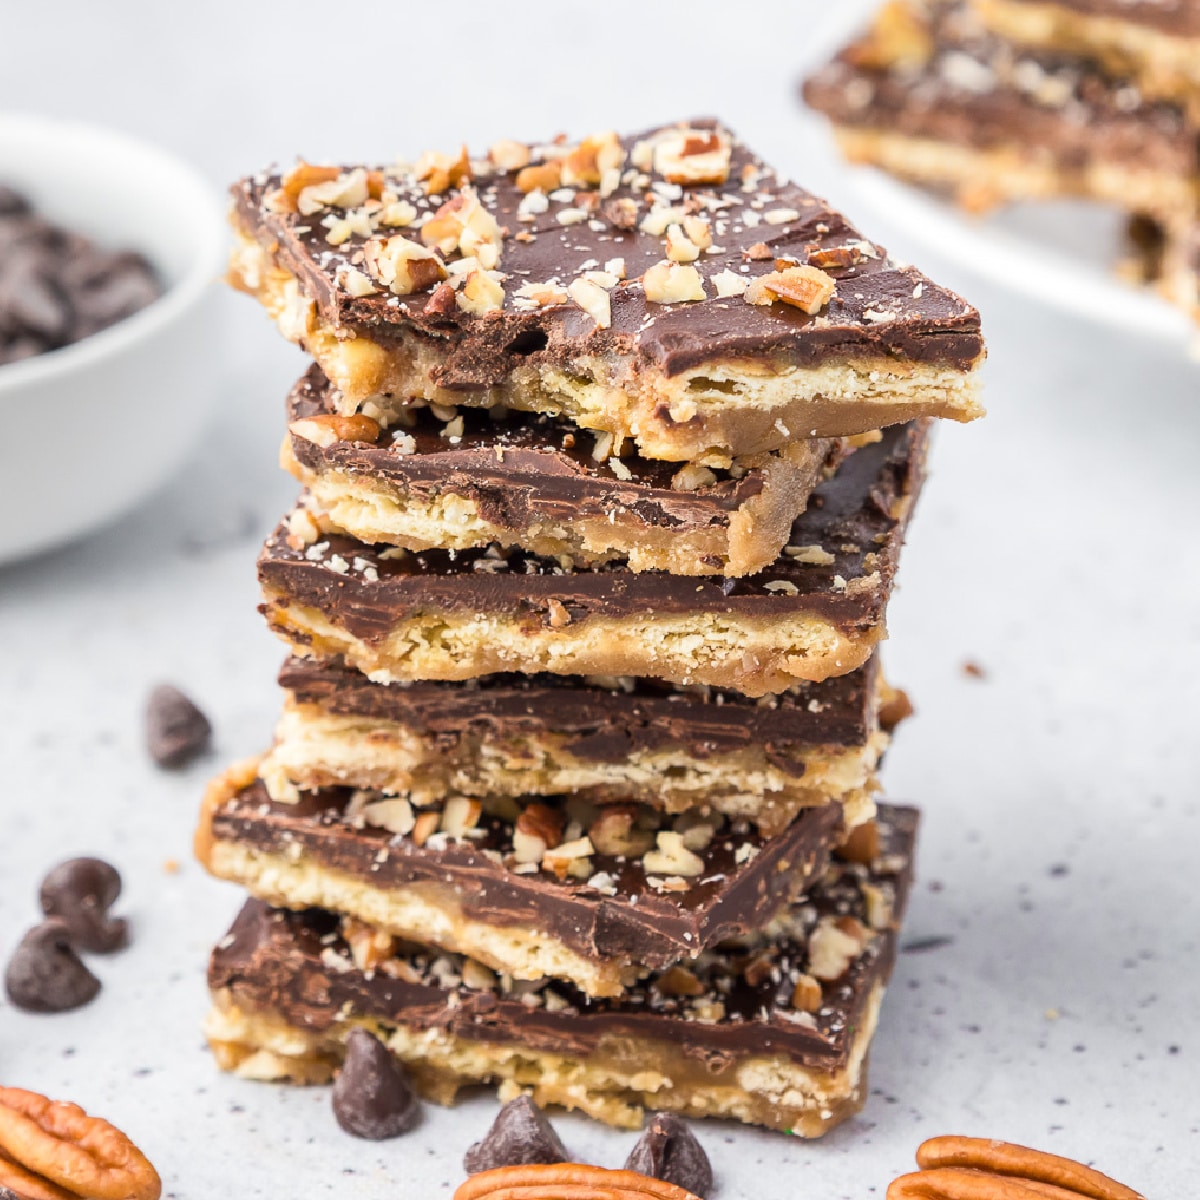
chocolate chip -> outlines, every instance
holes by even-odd
[[[570,1160],[568,1152],[540,1108],[527,1096],[522,1095],[504,1105],[484,1138],[470,1147],[464,1157],[464,1168],[469,1175],[504,1166],[559,1163]]]
[[[420,1102],[404,1068],[378,1040],[364,1029],[353,1029],[348,1037],[346,1059],[332,1089],[333,1111],[340,1127],[353,1136],[370,1140],[383,1140],[396,1137],[412,1129],[420,1117]]]
[[[147,745],[151,757],[159,766],[173,768],[185,766],[208,748],[212,730],[208,718],[186,695],[172,685],[163,684],[156,687],[149,697],[146,714]]]
[[[5,979],[6,991],[13,1004],[25,1011],[46,1013],[70,1011],[89,1003],[100,991],[100,982],[86,967],[75,952],[66,923],[55,917],[29,931],[18,945],[7,967]]]
[[[25,199],[9,188],[0,186],[0,365],[56,349],[92,335],[139,310],[160,296],[162,289],[151,266],[139,253],[106,251],[86,237],[54,225],[33,212]]]
[[[120,895],[122,883],[118,871],[108,863],[98,858],[82,857],[65,861],[52,868],[41,883],[40,900],[43,914],[61,919],[67,926],[74,945],[83,950],[99,953],[110,953],[124,948],[128,943],[128,924],[125,919],[109,917],[108,910]]]
[[[686,1122],[670,1112],[655,1113],[625,1162],[624,1168],[674,1184],[703,1199],[712,1191],[713,1175],[709,1158]]]

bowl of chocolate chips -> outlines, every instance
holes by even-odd
[[[65,543],[103,525],[147,495],[175,470],[202,428],[217,389],[215,344],[218,313],[215,284],[221,272],[224,242],[223,211],[215,190],[184,162],[124,135],[78,123],[0,112],[0,512],[0,563]]]

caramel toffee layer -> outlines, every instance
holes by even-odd
[[[483,316],[430,302],[433,283],[411,295],[351,295],[345,282],[350,268],[359,274],[366,235],[355,231],[335,246],[323,215],[276,211],[282,176],[268,173],[243,180],[233,188],[237,222],[244,232],[269,249],[274,262],[295,276],[326,324],[340,331],[386,344],[389,338],[407,334],[437,347],[440,363],[433,373],[436,385],[469,396],[505,382],[517,366],[551,367],[568,371],[579,356],[610,355],[633,361],[633,370],[673,376],[706,363],[733,359],[811,365],[874,358],[971,370],[983,354],[977,311],[912,268],[899,266],[816,196],[778,177],[775,171],[735,139],[726,183],[672,184],[631,171],[590,214],[577,209],[576,188],[552,191],[544,212],[531,212],[513,171],[489,170],[486,163],[472,163],[479,199],[508,236],[502,244],[504,306]],[[652,186],[659,206],[687,206],[713,217],[713,242],[699,261],[709,298],[691,303],[650,304],[637,280],[664,257],[664,236],[638,228],[651,209],[645,197]],[[867,255],[853,265],[827,268],[839,286],[828,306],[816,317],[783,303],[755,306],[738,296],[719,298],[709,280],[727,269],[747,280],[773,269],[774,258],[806,263],[815,252],[849,245],[864,247]],[[610,290],[611,325],[601,328],[586,311],[569,302],[525,311],[514,302],[521,285],[557,279],[563,289],[580,274],[622,258],[625,280]],[[383,183],[416,210],[414,224],[438,208],[445,196],[430,197],[410,172],[384,167]],[[412,227],[383,228],[381,234],[420,235]],[[642,136],[621,140],[627,154]],[[633,204],[631,229],[622,203]],[[697,122],[707,133],[714,123]]]
[[[555,875],[548,857],[522,865],[515,853],[513,814],[482,811],[475,826],[458,838],[439,833],[420,843],[414,830],[402,835],[371,825],[372,808],[350,789],[334,788],[302,794],[298,803],[273,803],[259,780],[217,805],[208,818],[212,841],[317,866],[372,890],[426,892],[435,903],[454,908],[465,920],[498,928],[538,931],[580,956],[601,963],[614,959],[655,968],[695,955],[719,939],[748,934],[762,925],[825,867],[830,847],[840,836],[840,810],[835,804],[803,811],[783,833],[768,839],[744,824],[710,818],[717,830],[707,845],[688,856],[703,869],[687,879],[643,854],[655,847],[655,833],[647,832],[635,854],[602,853],[590,846],[581,877]],[[538,804],[559,814],[559,837],[570,835],[574,805],[555,797]],[[579,821],[575,839],[590,831],[600,844],[594,823],[604,807]],[[646,812],[652,825],[671,830],[671,822]],[[293,897],[271,895],[272,903],[297,903]],[[257,891],[254,880],[237,880]]]
[[[1146,99],[1129,79],[1109,75],[1094,62],[1073,55],[1015,50],[1008,42],[985,32],[968,7],[960,3],[937,3],[915,16],[905,34],[882,25],[848,47],[804,84],[805,100],[841,126],[894,138],[912,138],[985,152],[1010,153],[1060,173],[1063,193],[1117,191],[1101,198],[1121,201],[1122,176],[1109,181],[1083,175],[1089,170],[1128,171],[1166,180],[1171,189],[1157,199],[1162,208],[1180,210],[1194,192],[1200,153],[1196,130],[1178,105]],[[906,173],[918,178],[937,170],[921,157],[914,157]],[[1140,198],[1128,194],[1128,207],[1137,207]],[[889,169],[904,170],[889,160]]]
[[[338,917],[320,910],[287,913],[250,900],[211,957],[207,980],[219,1000],[253,1013],[269,1014],[314,1034],[369,1020],[417,1033],[440,1033],[476,1043],[520,1045],[542,1053],[585,1059],[629,1038],[648,1048],[680,1053],[712,1078],[742,1060],[780,1057],[833,1076],[847,1066],[856,1031],[870,998],[891,972],[895,937],[910,885],[917,820],[915,809],[887,806],[881,809],[881,852],[871,865],[837,863],[758,940],[710,950],[685,968],[669,967],[621,998],[591,999],[566,982],[551,980],[530,991],[502,978],[485,987],[464,982],[473,974],[462,958],[401,945],[367,971],[359,969]]]
[[[563,747],[577,759],[602,763],[624,762],[631,754],[682,748],[698,759],[760,746],[769,761],[785,770],[804,770],[794,756],[798,749],[815,746],[864,746],[880,725],[878,690],[880,673],[877,654],[862,669],[818,683],[801,683],[765,701],[750,699],[731,689],[677,687],[642,677],[600,681],[571,676],[500,674],[459,682],[432,681],[376,683],[339,661],[290,657],[279,673],[279,683],[298,704],[314,706],[329,714],[398,723],[422,737],[435,737],[449,754],[464,738],[480,733],[491,742],[549,732],[570,737]]]
[[[728,546],[736,513],[782,525],[778,537],[805,506],[811,490],[841,452],[840,441],[814,438],[777,453],[739,461],[733,470],[705,470],[693,484],[677,464],[631,456],[614,459],[596,439],[611,443],[609,435],[593,435],[558,417],[499,409],[462,408],[451,420],[441,420],[427,407],[411,408],[398,429],[380,433],[375,441],[332,440],[321,423],[337,419],[329,383],[319,366],[313,365],[291,391],[288,402],[290,468],[306,484],[336,480],[364,510],[359,521],[384,524],[373,503],[378,495],[400,506],[395,532],[381,539],[420,550],[436,544],[437,534],[462,536],[452,513],[442,518],[447,530],[404,521],[403,506],[415,506],[423,516],[450,496],[469,503],[478,530],[473,545],[499,539],[545,553],[527,542],[531,533],[546,542],[601,543],[601,552],[585,555],[587,562],[613,555],[614,548],[637,549],[636,539],[653,531],[703,547],[702,537],[717,535],[726,553],[697,574],[719,571],[732,551]],[[592,528],[572,539],[570,530],[586,523]],[[763,496],[773,484],[781,494]],[[367,536],[342,524],[358,538]]]
[[[817,487],[804,514],[794,523],[788,547],[774,565],[756,575],[740,578],[680,577],[658,572],[633,573],[617,563],[577,570],[518,551],[410,552],[366,545],[334,533],[307,547],[296,543],[284,521],[269,538],[257,563],[270,617],[272,605],[293,605],[316,611],[335,626],[367,644],[382,643],[403,621],[425,614],[501,614],[557,634],[565,641],[589,619],[705,613],[770,620],[790,616],[813,616],[858,635],[881,627],[909,515],[923,478],[928,422],[919,421],[885,430],[879,440],[850,454],[835,475]]]

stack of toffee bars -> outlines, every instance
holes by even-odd
[[[717,1115],[814,1136],[855,1110],[912,871],[916,810],[875,804],[877,764],[905,700],[884,683],[876,653],[906,525],[921,485],[930,417],[975,418],[982,344],[976,311],[867,240],[816,197],[782,179],[713,121],[631,136],[497,144],[481,159],[433,154],[384,170],[303,165],[236,185],[233,276],[317,362],[290,393],[283,462],[307,490],[266,543],[258,565],[268,623],[292,649],[280,678],[288,699],[270,752],[216,779],[207,794],[196,847],[205,867],[253,896],[212,956],[210,1040],[221,1066],[251,1077],[320,1082],[336,1071],[349,1030],[365,1026],[402,1060],[425,1095],[449,1103],[462,1086],[488,1082],[619,1125],[639,1124],[644,1108]]]
[[[1200,0],[890,0],[878,10],[871,26],[804,84],[805,100],[831,118],[841,147],[849,159],[878,166],[902,178],[951,193],[968,211],[979,212],[1016,201],[1082,198],[1114,207],[1127,215],[1129,235],[1123,274],[1156,286],[1200,321]]]

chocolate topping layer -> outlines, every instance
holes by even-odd
[[[753,830],[733,832],[727,824],[699,854],[705,870],[678,892],[653,887],[640,859],[593,853],[592,873],[609,877],[611,895],[581,879],[559,879],[546,867],[532,874],[517,874],[511,866],[512,824],[484,813],[478,827],[483,835],[439,845],[418,845],[411,836],[349,822],[345,813],[353,792],[346,788],[301,794],[299,803],[274,804],[259,781],[216,810],[211,821],[215,841],[231,841],[272,854],[299,853],[324,867],[361,880],[368,887],[387,890],[426,886],[445,890],[448,903],[461,907],[464,917],[491,925],[541,930],[580,955],[597,961],[614,957],[655,968],[693,957],[713,942],[757,929],[823,868],[840,828],[840,806],[832,805],[803,811],[786,831],[769,840]]]
[[[324,448],[303,437],[291,435],[291,452],[303,467],[317,473],[332,470],[388,481],[404,493],[426,500],[448,492],[473,500],[481,520],[517,532],[536,520],[556,520],[568,525],[579,520],[631,515],[648,526],[680,532],[728,526],[730,515],[764,490],[761,456],[744,465],[739,477],[718,468],[714,483],[688,491],[671,488],[681,464],[628,456],[619,459],[619,475],[608,458],[594,459],[595,437],[565,419],[510,410],[460,409],[461,433],[451,442],[445,434],[446,424],[424,406],[407,410],[411,422],[397,429],[399,443],[386,431],[377,444],[339,440]],[[327,378],[315,363],[294,387],[288,398],[288,422],[336,412]],[[817,439],[816,453],[827,454],[839,443],[834,439]],[[793,496],[794,512],[801,509],[805,496]]]
[[[607,1039],[629,1037],[676,1046],[717,1074],[742,1058],[781,1055],[814,1069],[836,1071],[846,1065],[856,1026],[870,992],[891,970],[895,933],[879,932],[838,980],[822,984],[821,1007],[810,1016],[791,1007],[792,976],[809,968],[809,939],[822,917],[868,917],[865,884],[892,891],[892,930],[902,915],[911,878],[917,819],[915,809],[887,806],[880,810],[884,852],[869,869],[849,863],[826,876],[792,907],[787,925],[773,940],[757,946],[709,952],[690,967],[705,993],[698,997],[666,994],[665,978],[650,979],[621,999],[590,1000],[566,982],[548,981],[539,991],[540,1002],[530,1005],[514,994],[438,984],[427,952],[400,949],[396,979],[384,966],[368,977],[354,968],[336,916],[317,910],[291,914],[250,900],[211,957],[208,978],[213,991],[229,990],[234,1004],[278,1014],[291,1024],[313,1031],[330,1029],[345,1019],[369,1017],[417,1031],[440,1030],[458,1037],[493,1043],[514,1043],[578,1058],[598,1053]],[[724,1014],[715,1020],[696,1020],[696,1003],[719,995]],[[750,963],[762,956],[773,970],[753,971]]]
[[[928,421],[919,421],[885,430],[880,441],[851,453],[835,475],[815,489],[807,511],[794,523],[789,545],[823,550],[819,563],[785,552],[775,564],[756,575],[741,578],[683,577],[657,572],[632,573],[620,563],[573,570],[517,550],[429,551],[417,554],[369,546],[336,534],[306,548],[289,546],[286,521],[268,539],[259,559],[259,578],[269,598],[313,608],[366,643],[383,641],[398,622],[423,611],[518,614],[531,622],[547,622],[564,606],[574,623],[596,616],[615,618],[631,614],[708,612],[764,618],[811,612],[843,629],[870,629],[882,621],[910,511],[923,479]]]
[[[859,41],[851,44],[803,85],[805,101],[841,124],[894,134],[933,139],[988,150],[1019,145],[1050,159],[1063,171],[1077,171],[1095,163],[1124,165],[1141,171],[1156,170],[1185,180],[1200,168],[1200,141],[1179,105],[1145,99],[1129,79],[1112,76],[1091,60],[1065,54],[1016,50],[1007,41],[984,32],[967,5],[939,3],[926,10],[930,58],[917,71],[909,61],[889,67],[862,64]],[[1127,16],[1133,9],[1125,4],[1119,6]]]
[[[523,214],[516,175],[475,163],[474,185],[490,214],[511,234],[503,242],[504,308],[481,316],[429,302],[433,284],[411,295],[351,295],[344,282],[346,270],[361,263],[365,236],[356,232],[338,245],[330,244],[322,215],[274,211],[271,198],[283,181],[276,172],[242,180],[233,189],[237,221],[245,232],[272,250],[275,261],[298,278],[327,324],[384,343],[400,334],[436,340],[442,360],[433,381],[448,389],[479,390],[503,382],[518,365],[569,367],[579,355],[613,355],[635,360],[636,369],[674,375],[705,363],[741,358],[807,366],[836,359],[882,357],[970,369],[983,353],[978,313],[961,299],[867,243],[847,220],[809,192],[784,180],[740,143],[733,142],[730,176],[723,184],[668,184],[632,170],[590,215],[571,220],[586,185],[553,191],[545,212]],[[663,234],[624,228],[611,215],[615,201],[636,203],[635,226],[650,211],[645,196],[653,182],[664,205],[693,203],[713,218],[713,247],[696,263],[707,281],[727,269],[748,279],[773,269],[774,257],[806,261],[811,251],[862,244],[870,254],[856,265],[829,269],[839,282],[838,293],[815,317],[787,304],[750,305],[739,296],[719,298],[709,282],[705,301],[671,304],[648,303],[638,281],[647,268],[665,259]],[[515,307],[515,294],[523,284],[557,280],[561,287],[616,258],[624,260],[626,280],[610,290],[611,327],[603,328],[574,303],[560,303],[529,311]],[[417,210],[416,221],[438,209],[445,196],[429,197],[411,172],[384,168],[384,184]],[[380,229],[378,236],[419,236],[414,226]],[[758,243],[769,247],[762,259],[746,255]],[[621,141],[630,153],[641,137]],[[709,131],[716,124],[707,120],[692,125]],[[778,221],[773,213],[796,214]]]
[[[375,683],[340,662],[292,657],[282,667],[278,681],[300,704],[316,705],[331,714],[397,722],[423,737],[435,736],[449,753],[464,738],[481,734],[490,740],[549,733],[570,735],[564,748],[577,758],[599,762],[621,762],[635,752],[682,746],[698,759],[759,745],[771,761],[795,770],[795,750],[818,745],[863,746],[878,727],[877,696],[879,669],[876,655],[862,669],[818,683],[801,683],[780,694],[756,701],[730,689],[676,687],[647,678],[626,677],[609,686],[574,676],[501,674],[460,682]]]

